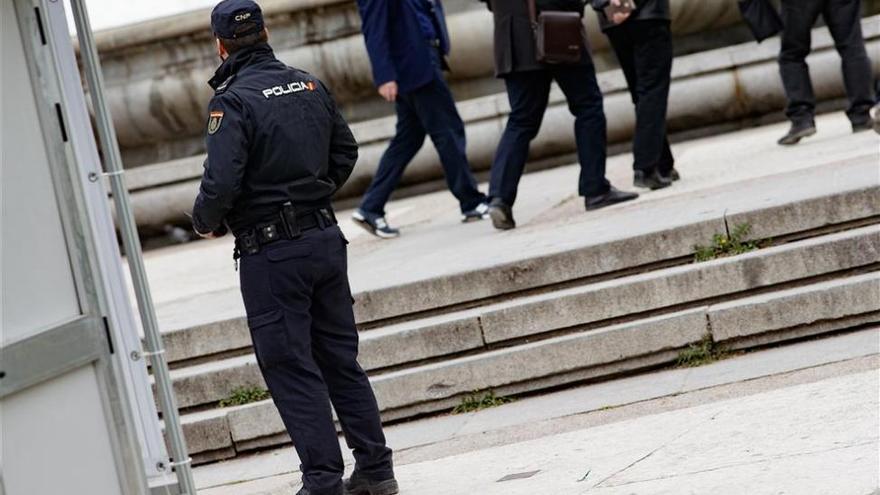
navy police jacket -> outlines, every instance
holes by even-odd
[[[436,77],[436,70],[430,50],[436,50],[428,42],[420,25],[412,0],[356,0],[362,20],[362,29],[368,54],[372,65],[374,82],[377,87],[391,81],[397,81],[399,92],[407,93],[426,85]],[[438,33],[442,55],[448,55],[450,45],[443,7],[440,0],[434,0],[434,6],[431,10],[432,20]],[[427,2],[429,0],[414,0]]]
[[[308,73],[289,67],[275,58],[272,49],[265,43],[230,54],[209,83],[216,91],[210,103],[206,136],[207,154],[201,186],[193,208],[193,226],[199,233],[224,232],[224,224],[237,235],[261,224],[275,220],[283,204],[290,200],[299,211],[329,206],[331,197],[349,177],[357,160],[358,147],[350,129],[323,83]]]

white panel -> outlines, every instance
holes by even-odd
[[[11,0],[0,0],[0,49],[2,53],[0,76],[2,80],[2,109],[0,119],[0,149],[0,184],[0,209],[0,267],[2,278],[2,323],[0,327],[0,345],[16,340],[35,331],[69,319],[79,314],[79,306],[51,178],[48,161],[16,16]]]
[[[68,36],[63,2],[47,3],[45,14],[48,30],[54,34],[50,39],[55,46],[65,105],[71,144],[79,170],[78,176],[84,193],[85,209],[83,213],[94,234],[94,253],[99,269],[95,281],[101,285],[99,292],[105,300],[106,312],[117,349],[116,359],[122,372],[121,380],[127,393],[142,450],[145,472],[149,478],[173,477],[169,470],[161,470],[156,466],[169,462],[160,426],[156,405],[144,360],[134,361],[128,358],[132,351],[142,351],[138,329],[140,325],[128,296],[122,260],[118,245],[104,181],[90,182],[87,178],[90,173],[101,173],[100,160],[85,101],[73,47]]]
[[[6,495],[118,495],[122,493],[114,462],[114,457],[107,427],[109,420],[105,415],[95,369],[90,365],[3,399],[0,403],[0,434]]]

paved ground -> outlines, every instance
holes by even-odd
[[[644,194],[638,201],[586,214],[576,193],[577,166],[569,166],[525,175],[515,211],[520,227],[513,232],[497,233],[488,222],[460,225],[455,201],[448,192],[433,193],[390,203],[388,217],[403,229],[404,237],[393,241],[381,241],[365,234],[348,220],[350,212],[341,212],[342,226],[350,240],[350,271],[353,289],[357,292],[486,267],[590,244],[598,244],[645,232],[652,232],[730,213],[832,193],[840,189],[880,181],[878,136],[871,132],[852,135],[845,115],[838,113],[818,118],[819,135],[793,148],[778,147],[774,141],[786,130],[784,123],[686,142],[673,147],[683,179],[672,188]],[[162,330],[171,330],[244,315],[231,255],[231,238],[155,250],[146,254],[146,265]],[[631,189],[630,154],[614,157],[609,161],[608,176],[619,187]]]
[[[799,494],[868,495],[878,488],[880,415],[880,329],[872,328],[834,337],[755,352],[697,368],[655,372],[524,399],[511,404],[471,414],[430,418],[387,428],[389,443],[394,447],[403,494],[617,494]],[[195,477],[203,495],[277,495],[293,493],[298,485],[297,460],[292,447],[196,468]],[[506,476],[536,472],[528,478],[499,482]]]
[[[611,424],[402,467],[399,472],[406,493],[425,495],[456,494],[641,494],[871,494],[878,486],[878,457],[877,370],[871,370],[812,383]],[[504,481],[521,475],[524,479]]]

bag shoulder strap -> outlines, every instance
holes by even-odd
[[[526,0],[527,5],[528,5],[530,21],[533,28],[537,24],[537,20],[536,5],[535,0]]]

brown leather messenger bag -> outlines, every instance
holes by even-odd
[[[553,64],[575,64],[581,61],[586,45],[586,39],[580,13],[564,11],[543,11],[538,15],[535,0],[526,0],[529,10],[530,19],[536,42],[538,62]]]

